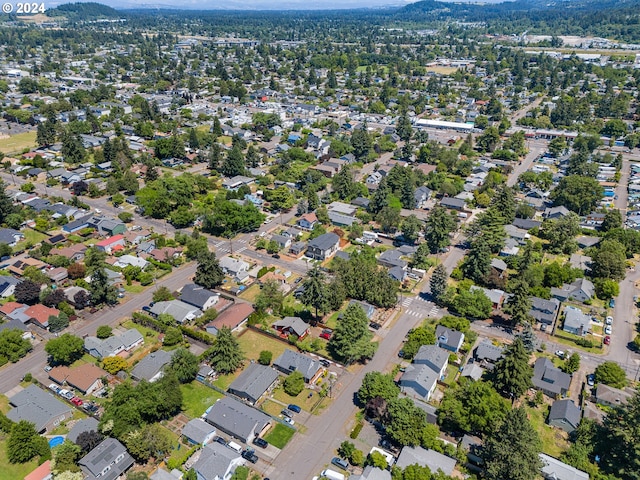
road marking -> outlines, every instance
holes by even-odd
[[[434,316],[439,312],[439,308],[438,308],[434,306],[430,311],[429,310],[428,316]]]
[[[406,314],[411,316],[418,317],[422,316],[422,314],[420,311],[416,311],[408,310],[407,309]]]
[[[402,302],[402,306],[408,307],[412,302],[414,300],[411,298],[405,298]]]
[[[246,248],[248,247],[241,247],[240,249],[236,250],[236,253],[240,253],[248,249]]]

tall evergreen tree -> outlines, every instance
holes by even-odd
[[[446,290],[447,286],[448,274],[444,265],[441,263],[436,266],[433,272],[430,281],[430,285],[431,293],[435,301],[439,304]]]
[[[504,311],[512,316],[512,322],[518,325],[530,324],[533,319],[529,313],[531,309],[531,300],[529,294],[529,287],[525,280],[521,279],[517,281],[517,282],[513,291],[513,294],[505,306]]]
[[[215,253],[207,250],[199,255],[197,260],[198,262],[194,279],[195,283],[207,289],[212,289],[222,284],[224,277],[223,271],[220,266]]]
[[[303,304],[311,306],[315,309],[315,316],[318,321],[319,319],[319,312],[326,313],[328,306],[328,293],[324,274],[317,265],[311,270],[309,271],[302,285],[305,288],[300,300]]]
[[[205,351],[204,355],[218,373],[227,374],[235,372],[240,366],[244,357],[238,341],[232,334],[231,330],[227,326],[222,326],[218,331],[215,342],[212,347]]]
[[[238,175],[243,175],[245,172],[245,163],[244,156],[242,152],[241,147],[237,144],[228,152],[227,156],[222,165],[220,170],[222,174],[228,177],[232,177]]]
[[[516,205],[513,189],[505,184],[502,184],[497,190],[492,200],[492,207],[502,216],[504,224],[510,224],[515,219]]]
[[[431,212],[425,223],[424,234],[425,241],[429,246],[431,253],[437,253],[443,248],[450,244],[450,239],[449,234],[455,230],[456,226],[456,221],[446,209],[440,206],[436,206]]]
[[[328,350],[336,357],[348,364],[366,359],[372,358],[377,348],[377,343],[370,342],[373,336],[368,327],[369,321],[364,311],[360,305],[354,303],[348,306],[332,335],[328,345]]]
[[[490,272],[491,266],[491,251],[483,236],[481,236],[473,242],[470,250],[463,264],[462,269],[466,277],[471,279],[477,283],[485,283],[486,279]]]
[[[532,385],[533,370],[529,364],[529,355],[526,350],[521,339],[516,338],[514,342],[505,350],[502,358],[497,362],[493,371],[491,380],[495,388],[505,396],[510,397],[514,400],[524,394]]]

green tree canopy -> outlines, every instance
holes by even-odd
[[[339,322],[328,344],[328,349],[334,357],[348,364],[366,359],[372,358],[377,348],[377,343],[373,343],[371,340],[373,336],[368,327],[369,322],[367,317],[361,306],[354,303],[347,307],[342,318]]]
[[[497,362],[493,371],[491,379],[495,389],[508,397],[518,398],[524,394],[532,385],[533,370],[529,364],[529,355],[526,350],[521,339],[517,338],[505,351],[502,358]]]
[[[209,361],[215,370],[223,374],[227,374],[235,372],[240,366],[244,357],[237,339],[233,336],[231,331],[228,327],[224,326],[218,330],[214,344],[203,354]]]

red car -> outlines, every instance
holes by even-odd
[[[332,334],[333,333],[331,329],[323,329],[321,335],[320,333],[320,338],[322,338],[328,340],[331,338]]]
[[[70,402],[77,406],[81,406],[83,403],[83,402],[80,398],[76,397],[73,397]]]
[[[604,344],[607,345],[611,344],[610,343],[611,337],[609,336],[605,336],[604,340]]]

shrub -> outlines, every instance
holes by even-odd
[[[266,365],[266,366],[270,365],[273,356],[272,352],[271,352],[267,350],[262,350],[259,355],[258,362],[262,365]]]
[[[353,429],[350,434],[350,438],[352,439],[356,439],[361,431],[363,427],[363,423],[362,422],[358,422]]]
[[[283,384],[284,390],[288,395],[293,396],[297,396],[303,390],[305,385],[303,376],[300,372],[296,371],[287,376]]]

